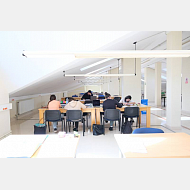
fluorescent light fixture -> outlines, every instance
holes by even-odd
[[[161,78],[166,79],[166,77],[162,75],[161,74]]]
[[[144,81],[146,80],[141,79],[141,81],[145,82]]]
[[[85,77],[86,76],[93,76],[91,77],[96,76],[101,76],[108,77],[113,76],[111,77],[125,76],[135,76],[135,74],[65,74],[65,76],[75,76],[76,77],[81,76]]]
[[[190,50],[115,50],[113,51],[104,51],[86,52],[81,52],[75,53],[75,57],[78,58],[173,58],[186,57],[190,57]]]
[[[74,58],[104,58],[106,59],[96,63],[93,63],[96,65],[97,63],[97,65],[109,60],[116,58],[173,58],[190,57],[190,50],[115,50],[111,51],[104,51],[84,52],[74,52],[54,51],[23,51],[22,55],[26,57],[35,56],[37,55],[43,57],[49,55],[47,56],[54,55],[52,56],[68,55],[72,55],[76,57]]]
[[[92,64],[82,68],[79,70],[83,71],[90,68],[98,65],[104,63],[113,59],[114,58],[107,58],[109,59],[105,59]]]

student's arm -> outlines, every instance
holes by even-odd
[[[84,99],[84,95],[85,95],[84,93],[81,99],[82,101]]]
[[[82,103],[79,101],[79,103],[82,109],[86,109],[86,106]]]
[[[68,105],[67,103],[64,107],[64,109],[66,109],[67,111],[68,107]]]
[[[122,106],[122,104],[115,100],[117,107],[121,108]]]

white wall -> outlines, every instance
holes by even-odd
[[[183,58],[182,61],[182,110],[185,111],[190,112],[190,58]],[[187,84],[185,83],[186,79],[187,78],[188,78],[188,82]]]
[[[145,82],[144,83],[144,99],[148,99],[148,102],[154,102],[155,100],[155,70],[151,68],[147,68],[149,67],[145,68],[144,77]]]
[[[1,138],[7,135],[11,132],[10,125],[10,110],[3,110],[5,111],[0,111],[0,123],[1,121],[0,128],[0,138]],[[6,88],[4,84],[4,79],[3,81],[2,75],[0,75],[0,104],[8,104],[9,102],[9,95]],[[1,74],[1,70],[0,73]]]
[[[13,118],[14,118],[17,113],[17,102],[23,100],[30,99],[30,98],[34,99],[34,109],[38,109],[42,107],[43,106],[47,106],[48,103],[50,99],[50,95],[53,94],[57,95],[56,96],[56,100],[61,101],[61,99],[63,96],[63,92],[60,92],[58,93],[45,94],[30,96],[20,97],[14,98],[10,98],[10,103],[12,103],[12,110],[10,110],[10,117]]]

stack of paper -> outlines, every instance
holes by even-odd
[[[48,135],[11,135],[0,141],[0,158],[30,158],[35,152],[38,148],[43,142],[47,136]]]
[[[126,153],[126,152],[143,153],[147,153],[147,150],[144,144],[143,140],[137,137],[130,137],[126,135],[114,135],[117,142],[120,148],[121,152]]]
[[[79,139],[79,138],[70,137],[68,136],[60,139],[58,135],[49,135],[46,140],[41,147],[39,152],[37,156],[37,158],[74,158],[75,156],[77,146]]]

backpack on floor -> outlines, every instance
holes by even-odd
[[[132,124],[134,124],[130,121],[126,121],[122,126],[121,131],[121,133],[126,134],[131,134],[133,130],[132,128]]]

